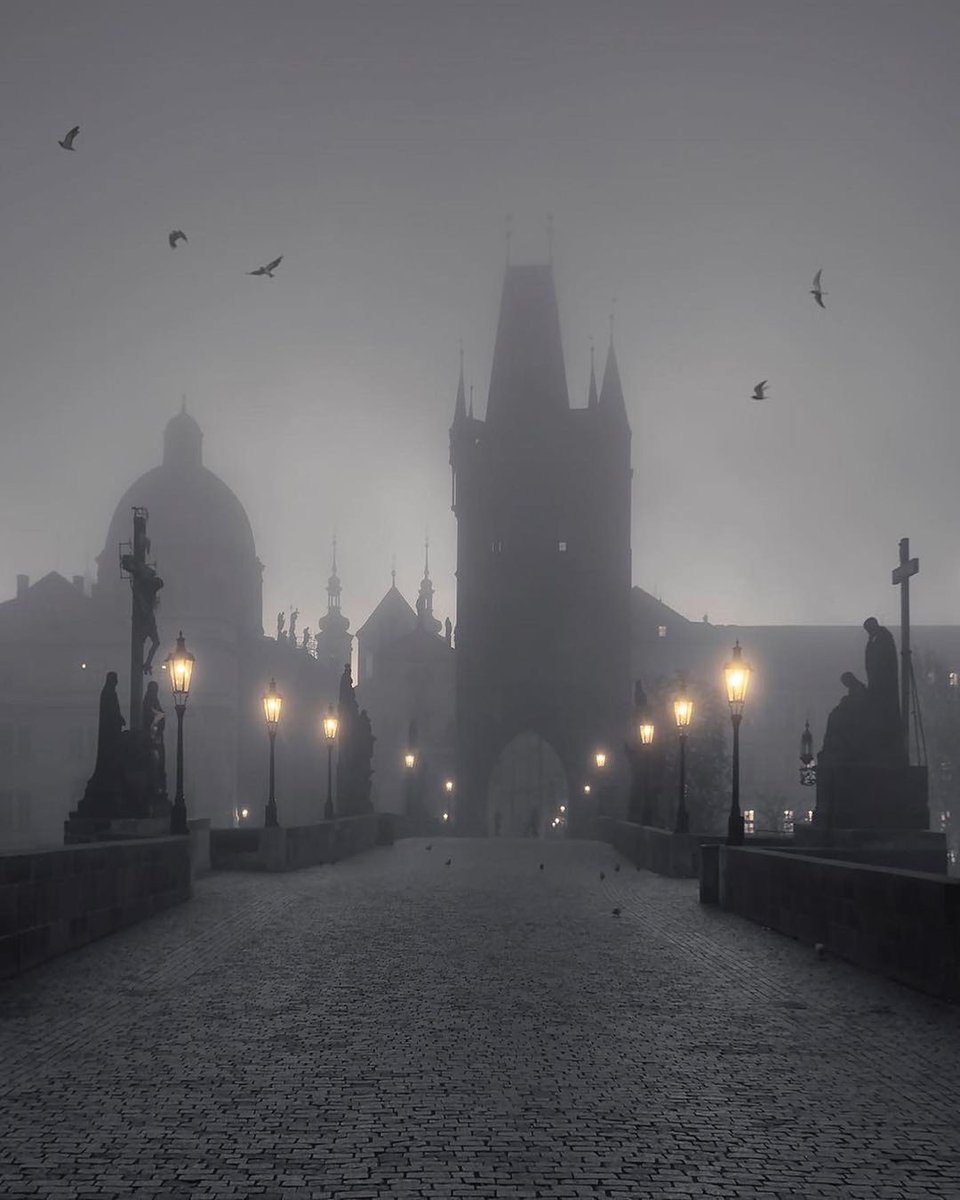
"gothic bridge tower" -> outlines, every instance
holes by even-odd
[[[486,835],[492,824],[491,779],[502,776],[501,757],[516,740],[533,737],[542,750],[545,743],[570,799],[580,792],[590,755],[600,745],[619,760],[631,709],[629,639],[631,470],[630,433],[615,353],[611,341],[599,397],[592,376],[587,407],[570,408],[552,265],[508,265],[504,281],[485,420],[466,410],[462,369],[450,437],[454,511],[458,528],[457,559],[456,694],[458,827],[471,834]]]

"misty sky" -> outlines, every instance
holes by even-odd
[[[453,615],[455,548],[447,447],[462,338],[466,377],[484,411],[504,261],[504,215],[512,213],[514,262],[546,258],[545,215],[554,214],[554,256],[571,398],[585,404],[591,336],[603,361],[614,295],[616,344],[633,432],[633,579],[694,619],[743,623],[896,621],[898,600],[889,580],[900,536],[909,535],[923,567],[912,593],[917,622],[955,623],[960,615],[960,237],[960,5],[942,2],[596,2],[137,2],[3,0],[0,52],[1,288],[0,596],[13,595],[15,573],[90,571],[121,492],[160,457],[162,427],[185,395],[205,434],[205,462],[234,489],[248,510],[265,572],[265,626],[292,603],[311,628],[324,608],[330,537],[338,531],[344,610],[356,628],[387,588],[394,555],[401,589],[414,600],[428,527],[438,616]],[[821,266],[828,309],[820,312],[807,291]],[[274,281],[243,274],[282,253]],[[82,126],[75,154],[56,145],[75,122]],[[753,384],[767,377],[771,399],[752,403]],[[170,251],[166,234],[183,228],[190,242]]]

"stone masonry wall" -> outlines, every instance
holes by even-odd
[[[191,897],[191,864],[188,838],[166,837],[17,852],[0,855],[0,978],[8,978],[57,955],[114,932]]]
[[[835,861],[752,848],[721,846],[719,850],[719,901],[722,908],[810,944],[821,943],[828,952],[945,999],[960,1002],[960,879],[878,866]]]

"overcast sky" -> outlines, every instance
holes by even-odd
[[[889,576],[902,535],[922,561],[913,596],[916,621],[954,623],[960,616],[960,237],[960,4],[919,0],[540,2],[131,2],[3,0],[0,46],[0,298],[0,490],[0,596],[13,594],[15,573],[89,571],[123,489],[159,460],[162,428],[184,394],[205,432],[205,460],[243,500],[265,565],[265,626],[292,603],[311,627],[324,609],[331,533],[338,531],[344,610],[357,628],[387,588],[395,555],[400,589],[414,599],[428,528],[438,616],[454,613],[455,522],[449,508],[448,435],[462,338],[467,379],[484,411],[504,261],[504,215],[512,213],[514,261],[544,259],[546,214],[554,214],[554,256],[571,398],[585,404],[591,336],[605,353],[612,297],[616,297],[615,339],[633,432],[633,579],[694,619],[743,623],[896,621],[898,606]],[[244,274],[281,253],[285,258],[273,281]],[[825,312],[808,295],[815,269],[824,268]],[[56,144],[73,123],[82,126],[74,154]],[[768,402],[748,399],[759,379],[770,379]],[[190,244],[169,250],[170,229],[185,229]]]

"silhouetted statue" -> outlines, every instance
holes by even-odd
[[[451,620],[448,616],[445,620],[445,639],[447,646],[452,646],[452,624]]]
[[[352,674],[351,667],[348,662],[344,667],[339,686],[338,700],[340,705],[349,708],[356,705],[353,689]]]
[[[284,613],[282,611],[277,614],[277,630],[276,639],[279,641],[283,640],[285,636],[284,630],[286,618]]]
[[[152,661],[159,644],[159,636],[156,619],[156,609],[158,601],[158,593],[164,586],[155,569],[144,562],[140,562],[135,554],[126,554],[121,557],[121,565],[130,575],[133,598],[134,637],[142,641],[150,639],[151,645],[142,667],[143,673],[149,675],[152,671]]]
[[[850,671],[841,674],[841,681],[848,692],[828,715],[823,744],[820,754],[820,760],[831,764],[860,763],[871,761],[875,732],[866,685]]]
[[[299,612],[298,608],[291,611],[290,620],[289,639],[292,645],[296,646],[297,644],[296,627],[299,616]]]
[[[141,729],[148,739],[154,762],[160,777],[160,788],[165,792],[166,785],[165,770],[165,743],[164,739],[165,723],[165,716],[159,700],[159,684],[152,680],[148,685],[143,701],[142,712]]]
[[[900,715],[898,658],[895,640],[888,629],[880,625],[876,617],[868,617],[862,626],[869,636],[865,649],[865,669],[870,703],[880,735],[892,738],[900,738]]]
[[[117,692],[118,674],[114,671],[108,671],[100,694],[97,751],[96,761],[91,782],[109,788],[120,788],[122,784],[122,768],[123,764],[121,735],[126,722],[121,713]]]
[[[305,627],[303,631],[302,640],[302,648],[309,650],[311,645],[311,635],[309,627]]]

